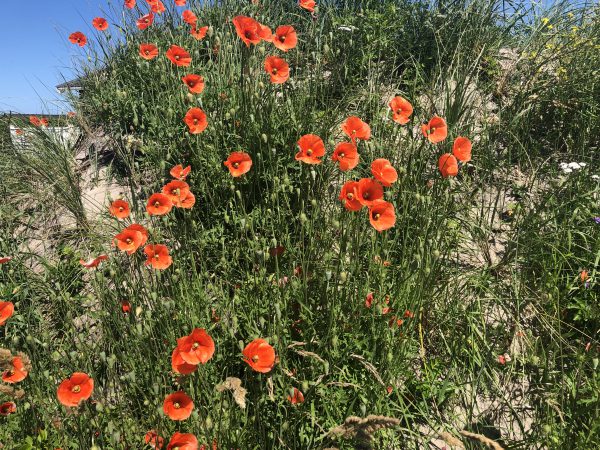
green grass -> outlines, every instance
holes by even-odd
[[[228,1],[215,5],[187,2],[210,32],[202,42],[190,37],[171,1],[160,21],[140,34],[134,26],[140,11],[122,11],[120,1],[109,6],[109,32],[91,34],[79,69],[87,78],[84,95],[71,99],[84,133],[101,128],[110,138],[114,153],[108,172],[123,188],[136,220],[150,230],[150,243],[166,243],[175,263],[163,272],[146,268],[141,250],[129,257],[110,245],[125,225],[108,215],[108,198],[100,217],[85,210],[86,187],[73,148],[37,129],[32,150],[8,148],[1,155],[0,253],[15,257],[0,268],[0,299],[15,303],[15,315],[0,330],[1,347],[28,354],[33,364],[14,415],[0,419],[0,442],[8,448],[118,449],[143,448],[144,433],[155,428],[167,441],[175,431],[194,433],[201,444],[216,441],[222,449],[422,448],[445,431],[461,439],[467,449],[484,445],[459,435],[461,429],[489,437],[504,448],[596,449],[600,443],[598,264],[600,260],[599,190],[597,156],[600,136],[599,47],[599,7],[558,4],[548,11],[504,2],[420,2],[398,1],[321,2],[315,18],[291,1]],[[399,179],[384,195],[396,209],[396,226],[380,234],[370,226],[366,212],[348,213],[337,199],[343,182],[370,176],[370,162],[387,157],[398,170]],[[193,166],[189,184],[197,200],[192,210],[176,210],[161,218],[146,215],[145,200],[169,181],[169,168],[180,163]],[[271,27],[291,23],[299,33],[299,46],[284,55],[267,42],[247,49],[234,32],[231,17],[246,14]],[[206,328],[215,341],[215,356],[190,377],[175,377],[171,371],[171,350],[195,327]],[[372,139],[358,144],[360,163],[352,172],[342,173],[330,159],[335,144],[344,139],[339,124],[355,114],[371,125]],[[61,406],[56,397],[57,384],[77,370],[91,374],[95,383],[93,397],[74,410]],[[473,140],[473,161],[454,179],[442,179],[436,162],[459,134]],[[369,439],[328,433],[351,416],[373,415],[399,419]],[[257,337],[268,339],[279,359],[269,375],[255,373],[242,361],[242,347]],[[322,136],[328,150],[322,164],[310,167],[294,160],[297,139],[308,132]],[[195,400],[192,418],[176,423],[161,413],[165,396],[182,388]],[[417,126],[436,113],[446,118],[449,138],[436,146],[425,141]],[[282,55],[291,65],[290,81],[273,86],[262,68],[265,56]],[[416,109],[407,127],[392,123],[387,101],[396,93],[408,98]],[[243,149],[253,157],[252,171],[234,180],[222,164],[230,153]],[[195,104],[208,113],[208,130],[197,136],[188,133],[182,117]],[[242,410],[228,393],[215,390],[228,377],[238,377],[248,393]],[[163,54],[172,43],[191,50],[192,67],[176,69]],[[191,98],[179,78],[194,72],[206,78],[206,91]],[[140,42],[155,42],[162,54],[148,63],[136,54]],[[111,257],[97,269],[84,270],[77,261],[104,253]],[[294,387],[302,390],[306,402],[292,406],[286,398]],[[587,162],[584,168],[564,175],[559,162]],[[500,51],[507,48],[516,55],[509,69]],[[590,273],[588,286],[579,280],[582,269]],[[364,305],[369,291],[376,298],[370,309]],[[131,313],[122,313],[122,300],[131,303]],[[511,360],[501,365],[497,357],[506,353]],[[280,245],[286,250],[277,257],[272,250]],[[391,316],[405,320],[395,326]]]

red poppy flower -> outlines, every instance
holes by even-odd
[[[198,27],[196,25],[191,28],[190,33],[196,40],[201,40],[205,38],[207,34],[209,28],[208,26]]]
[[[86,268],[94,268],[98,266],[101,262],[108,260],[108,255],[104,254],[103,255],[99,255],[98,257],[86,261],[82,259],[79,261],[82,266]]]
[[[447,125],[445,121],[441,118],[435,115],[428,123],[422,124],[421,129],[424,136],[432,143],[438,143],[446,139],[447,135]]]
[[[49,125],[49,120],[46,118],[44,117],[40,119],[40,125],[46,127]]]
[[[185,116],[184,121],[188,126],[190,134],[200,134],[206,129],[208,124],[206,115],[202,109],[195,107],[189,110]]]
[[[121,251],[125,251],[129,254],[133,254],[137,249],[141,247],[147,239],[144,235],[141,230],[135,229],[131,226],[126,228],[120,233],[115,236],[117,246]]]
[[[182,14],[182,20],[186,23],[190,25],[195,26],[198,20],[197,16],[190,10],[184,10]]]
[[[153,24],[154,19],[154,15],[152,12],[139,18],[136,23],[138,29],[143,30],[147,29],[149,27]]]
[[[12,360],[12,367],[4,372],[2,375],[2,381],[10,384],[17,383],[23,380],[27,377],[28,373],[26,369],[20,356],[15,356]]]
[[[137,231],[141,233],[142,237],[141,245],[143,245],[147,242],[148,238],[148,231],[141,225],[137,224],[133,224],[126,228],[128,230]]]
[[[297,43],[297,34],[293,26],[289,25],[282,25],[277,28],[272,38],[273,45],[279,49],[285,52],[292,49],[296,47]]]
[[[144,253],[146,254],[147,258],[145,265],[149,265],[153,268],[159,270],[163,270],[168,268],[172,263],[172,259],[166,246],[161,244],[154,245],[147,245],[144,249]]]
[[[71,111],[67,113],[67,117],[69,118],[73,118],[76,117],[76,113],[72,111]]]
[[[190,397],[182,391],[178,391],[166,397],[163,404],[163,411],[170,419],[178,421],[187,419],[191,414],[194,407],[194,403]]]
[[[12,257],[5,256],[7,257],[0,257],[0,264],[4,264],[10,261],[11,259],[12,261]]]
[[[319,164],[322,162],[319,158],[325,155],[325,147],[323,141],[319,136],[312,134],[306,134],[299,139],[297,143],[300,149],[298,153],[294,156],[296,160],[309,164]]]
[[[346,142],[342,142],[337,145],[332,156],[332,160],[338,162],[340,170],[345,171],[351,170],[356,167],[359,161],[359,155],[357,151],[356,146],[352,143]]]
[[[167,446],[167,450],[198,450],[198,442],[195,436],[189,433],[185,433],[175,432],[172,437]]]
[[[87,42],[87,37],[81,32],[78,31],[73,33],[69,36],[69,41],[73,44],[75,44],[81,47],[85,46]]]
[[[266,41],[268,42],[272,42],[273,38],[273,34],[270,28],[266,25],[260,24],[259,22],[258,27],[258,34],[261,39]]]
[[[229,169],[230,173],[233,177],[239,177],[247,172],[251,169],[252,165],[252,160],[249,154],[242,152],[232,152],[224,163],[225,166]]]
[[[370,139],[371,133],[370,126],[359,118],[355,116],[349,116],[346,120],[341,126],[344,133],[348,136],[354,141],[357,139],[366,140]]]
[[[245,362],[254,370],[261,373],[267,373],[272,370],[275,360],[275,351],[272,346],[267,343],[264,339],[255,339],[244,348],[243,353]]]
[[[232,21],[238,35],[246,45],[248,47],[252,44],[257,45],[262,39],[260,35],[261,29],[261,25],[255,20],[249,17],[243,16],[236,16]]]
[[[162,189],[162,193],[170,199],[174,206],[180,207],[182,202],[187,196],[190,192],[189,186],[186,182],[179,180],[174,180],[166,184]]]
[[[314,13],[316,4],[316,0],[299,0],[298,3],[300,7],[312,13]]]
[[[186,196],[181,202],[180,207],[184,209],[191,209],[194,205],[196,200],[194,194],[190,191]]]
[[[444,153],[446,154],[441,155],[438,163],[438,167],[443,177],[446,178],[450,176],[456,176],[458,173],[458,162],[455,156],[449,153]]]
[[[380,158],[375,160],[371,165],[371,171],[376,180],[380,182],[384,187],[390,187],[392,183],[396,182],[398,178],[397,172],[395,169],[387,159]]]
[[[155,431],[157,430],[151,430],[146,433],[145,438],[145,440],[144,438],[146,444],[153,448],[158,450],[163,448],[164,443],[164,439]]]
[[[29,115],[29,120],[32,125],[36,126],[40,126],[41,124],[40,119],[36,116],[32,116],[34,115],[30,116]]]
[[[365,305],[367,308],[371,308],[374,299],[374,295],[373,292],[369,292],[366,297],[365,300]]]
[[[57,397],[61,404],[68,407],[76,407],[81,402],[88,399],[92,395],[94,384],[93,379],[89,377],[89,375],[80,372],[76,372],[69,378],[63,381],[59,386],[57,392]]]
[[[469,162],[471,158],[472,145],[470,140],[465,137],[459,136],[454,141],[452,153],[456,158],[464,163]]]
[[[172,210],[173,204],[169,196],[161,193],[155,193],[150,196],[147,202],[146,208],[148,213],[151,215],[166,215]]]
[[[293,388],[293,394],[287,396],[287,400],[293,405],[303,403],[304,401],[304,396],[302,392],[296,388]]]
[[[122,300],[121,303],[121,307],[122,311],[124,314],[128,314],[131,310],[131,303],[126,300]]]
[[[134,8],[136,4],[136,0],[125,0],[124,2],[124,6],[130,9],[132,9]]]
[[[204,90],[205,84],[203,77],[198,75],[193,74],[189,74],[182,78],[183,83],[188,87],[190,93],[195,94],[200,94]]]
[[[147,60],[151,60],[157,57],[159,53],[159,51],[156,45],[146,43],[148,44],[141,44],[139,50],[139,55],[143,58]]]
[[[178,6],[185,6],[186,4],[186,0],[174,0],[175,5]]]
[[[190,364],[204,364],[212,358],[215,350],[215,345],[213,340],[207,333],[205,329],[195,328],[192,333],[179,342],[178,345],[180,355],[184,361]]]
[[[191,57],[189,53],[184,49],[176,45],[172,45],[166,53],[167,58],[176,66],[185,67],[189,66],[191,63]]]
[[[383,200],[379,200],[370,205],[369,211],[370,223],[379,232],[386,230],[394,226],[396,220],[394,206],[390,203]]]
[[[175,166],[170,170],[170,175],[174,178],[181,180],[185,180],[191,171],[191,166],[188,165],[188,166],[184,168],[181,164],[179,164]]]
[[[108,29],[109,25],[106,19],[101,17],[97,17],[93,19],[92,24],[94,28],[100,31],[104,31],[104,30]]]
[[[130,213],[130,208],[128,203],[123,200],[119,199],[112,202],[109,208],[109,211],[111,215],[119,219],[123,219],[128,217]]]
[[[409,122],[411,116],[413,112],[413,107],[409,101],[400,96],[396,96],[390,101],[389,106],[392,111],[393,115],[393,120],[398,123],[403,125]]]
[[[167,10],[161,0],[148,0],[148,2],[151,8],[152,12],[156,13],[161,14]]]
[[[184,375],[188,375],[194,372],[198,368],[198,364],[190,364],[185,361],[181,356],[180,350],[178,345],[172,352],[171,361],[171,366],[174,373]],[[180,339],[185,340],[185,337]]]
[[[356,211],[360,210],[363,206],[357,197],[358,182],[354,181],[347,181],[343,186],[340,193],[339,199],[343,202],[346,209],[350,211]]]
[[[379,200],[383,198],[383,188],[380,183],[373,179],[369,178],[364,178],[358,181],[358,185],[356,189],[356,194],[357,198],[362,205],[367,206],[371,206],[374,202]]]
[[[21,129],[15,129],[15,133],[18,137],[19,136],[24,134],[24,131]]]
[[[268,56],[265,60],[264,64],[265,70],[270,76],[270,81],[275,84],[281,84],[289,79],[289,65],[284,59],[273,56]]]
[[[8,416],[11,414],[16,412],[16,404],[13,402],[10,401],[0,404],[0,416]]]
[[[0,326],[4,325],[11,316],[13,315],[14,311],[14,304],[11,302],[6,302],[0,301]]]

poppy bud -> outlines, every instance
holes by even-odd
[[[300,221],[303,223],[307,222],[308,219],[305,213],[301,213],[300,216]],[[298,194],[299,196],[299,193]]]
[[[312,207],[316,207],[317,206],[317,202],[316,199],[312,199],[311,202]]]
[[[328,281],[330,280],[332,276],[332,272],[328,270],[328,271],[325,272],[327,282]]]
[[[307,382],[306,380],[302,382],[302,390],[303,392],[307,392],[309,389],[309,385],[308,380]]]
[[[240,340],[238,341],[238,345],[240,349],[240,351],[244,351],[243,350],[245,347],[244,341]]]
[[[230,120],[231,116],[229,112],[228,111],[225,115],[225,120]]]
[[[339,279],[341,283],[345,283],[347,280],[347,276],[348,276],[347,272],[344,271],[339,274]]]
[[[275,308],[276,316],[278,320],[281,320],[281,312],[280,308],[278,304],[275,304]]]
[[[16,336],[16,335],[12,337],[12,341],[13,345],[17,346],[20,342],[20,340],[19,336]]]
[[[266,134],[263,133],[261,136],[262,139],[264,143],[267,143],[268,142],[268,138]]]
[[[324,373],[327,374],[329,374],[329,368],[330,368],[328,360],[327,362],[326,360],[323,364],[324,369]]]
[[[366,414],[366,406],[363,402],[360,406],[360,411],[362,416],[365,416]]]
[[[287,431],[289,428],[289,424],[286,420],[282,425],[281,427],[282,431]],[[293,389],[291,389],[291,394],[289,395],[293,395]]]
[[[43,371],[42,374],[45,378],[50,378],[50,373],[47,369],[46,371]]]
[[[333,348],[337,348],[339,341],[337,336],[333,336],[331,342],[331,343],[333,347]]]
[[[394,360],[394,356],[392,352],[388,352],[387,355],[387,359],[389,363],[392,363]]]
[[[101,404],[103,403],[98,402],[95,404],[95,408],[97,412],[102,412],[104,409],[103,405]]]
[[[229,112],[231,115],[235,115],[236,110],[234,109],[236,108],[231,108],[229,111]]]
[[[311,172],[310,173],[313,180],[313,182],[316,178],[316,171],[315,171],[311,169]]]
[[[438,251],[437,249],[433,251],[433,255],[436,259],[440,257],[441,254],[439,250]]]
[[[207,429],[211,429],[213,425],[212,420],[210,417],[211,416],[207,416],[205,420],[205,425]]]
[[[325,53],[329,53],[330,52],[330,48],[328,44],[324,44],[323,48],[323,52]]]

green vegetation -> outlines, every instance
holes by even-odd
[[[3,148],[0,159],[0,254],[14,257],[0,267],[0,300],[15,303],[15,313],[0,330],[0,348],[28,355],[32,366],[27,378],[15,386],[24,393],[0,391],[0,402],[15,401],[17,412],[0,419],[0,442],[8,449],[139,449],[148,430],[154,429],[168,442],[175,431],[194,434],[200,443],[224,449],[415,449],[461,441],[464,448],[483,448],[485,438],[504,448],[594,449],[600,447],[600,318],[599,285],[600,185],[597,158],[600,146],[600,10],[598,6],[557,4],[547,11],[505,1],[320,1],[314,16],[292,0],[224,1],[212,4],[188,0],[186,9],[164,0],[167,9],[148,30],[138,31],[134,22],[150,8],[141,0],[133,11],[113,2],[109,29],[87,37],[83,95],[72,98],[75,121],[86,136],[103,130],[111,156],[102,160],[107,178],[120,187],[101,204],[101,214],[88,209],[91,184],[78,148],[21,121],[31,134],[32,148]],[[344,182],[371,176],[371,161],[386,157],[398,171],[399,179],[385,190],[385,199],[395,205],[395,226],[380,233],[372,228],[366,211],[348,212],[337,197]],[[192,209],[175,209],[165,216],[148,216],[145,201],[170,180],[169,170],[177,164],[192,165],[187,181],[197,200]],[[196,328],[205,328],[216,343],[214,356],[189,376],[174,375],[170,358],[178,340]],[[299,36],[298,46],[285,54],[266,41],[246,48],[236,33],[231,18],[247,15],[274,30],[280,25],[292,24]],[[166,271],[147,268],[142,248],[130,256],[113,246],[115,236],[133,221],[149,229],[149,244],[167,244],[174,262]],[[337,143],[347,140],[339,126],[351,115],[371,125],[371,139],[358,141],[359,165],[344,173],[330,158]],[[65,408],[57,399],[57,386],[74,372],[85,372],[94,379],[94,394],[77,408]],[[473,141],[473,161],[462,165],[456,177],[442,178],[437,161],[459,135]],[[264,338],[275,348],[277,360],[270,373],[260,374],[243,361],[242,349],[255,338]],[[299,138],[310,133],[322,137],[327,151],[320,165],[308,165],[294,159]],[[195,401],[192,417],[177,423],[163,414],[164,397],[182,389]],[[449,138],[434,145],[421,135],[420,124],[436,114],[447,120]],[[272,85],[263,64],[270,54],[284,58],[291,68],[288,82]],[[237,179],[222,164],[233,151],[244,151],[252,156],[252,170]],[[409,100],[415,109],[407,126],[393,122],[388,102],[397,94]],[[183,118],[192,106],[206,111],[209,126],[202,134],[190,134]],[[203,40],[194,40],[180,14],[190,8],[209,31]],[[191,67],[176,67],[164,55],[173,43],[191,52]],[[243,409],[229,391],[216,388],[229,377],[238,378],[247,391]],[[132,217],[122,221],[110,216],[108,206],[120,194],[131,205]],[[206,89],[192,96],[180,78],[190,72],[204,76]],[[161,54],[148,62],[138,55],[140,43],[155,43]],[[103,254],[110,256],[95,269],[84,269],[78,261]],[[304,403],[292,404],[287,398],[294,387],[303,393]],[[100,148],[85,151],[98,164]],[[360,426],[351,416],[369,419]]]

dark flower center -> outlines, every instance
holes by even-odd
[[[235,169],[237,169],[239,167],[240,163],[239,162],[235,162],[232,164]]]
[[[374,213],[373,219],[376,221],[382,216],[378,213],[376,213],[375,215]]]
[[[313,150],[312,149],[308,149],[306,152],[306,153],[308,156],[312,156],[313,152]]]

